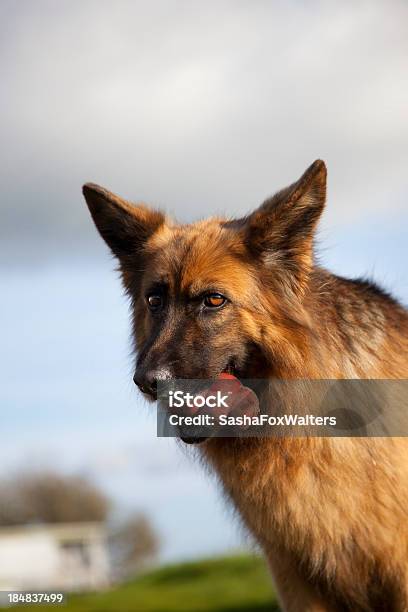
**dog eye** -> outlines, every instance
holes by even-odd
[[[147,297],[147,301],[148,305],[151,310],[156,310],[160,309],[163,305],[163,297],[159,294],[152,294],[148,296]]]
[[[222,295],[218,293],[212,293],[214,294],[209,294],[205,296],[204,301],[204,305],[209,308],[213,308],[214,309],[222,307],[226,302],[226,298]]]

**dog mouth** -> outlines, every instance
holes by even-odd
[[[220,379],[235,378],[244,384],[245,376],[244,371],[237,367],[235,358],[231,357],[223,369],[219,371],[218,375],[211,377],[211,383]],[[157,401],[159,394],[156,384],[154,388],[146,388],[145,386],[138,384],[140,391],[142,391],[143,395],[151,401]],[[202,443],[209,439],[210,436],[186,436],[180,435],[180,438],[184,443],[192,445],[193,444],[197,445]],[[209,379],[201,381],[197,380],[198,385],[196,387],[194,393],[202,391],[209,387]]]
[[[235,361],[232,357],[228,362],[226,366],[221,370],[216,379],[222,378],[222,375],[230,376],[238,379],[239,381],[238,371],[235,364]],[[202,436],[190,437],[180,436],[180,439],[185,443],[191,445],[198,445],[204,442],[209,439],[209,435],[204,437]]]
[[[188,444],[200,444],[214,437],[240,437],[248,427],[237,427],[222,429],[217,419],[221,414],[225,416],[231,416],[244,415],[250,417],[259,414],[260,410],[260,404],[266,380],[260,378],[256,379],[248,379],[242,369],[240,371],[236,366],[234,360],[230,359],[225,367],[223,368],[209,388],[210,393],[221,387],[223,392],[227,392],[231,401],[224,405],[227,410],[223,411],[221,404],[216,406],[213,418],[217,427],[208,434],[208,428],[203,429],[199,424],[195,431],[193,430],[189,436],[183,435],[181,431],[179,436],[182,441]],[[248,375],[249,370],[245,371]],[[207,434],[203,436],[199,434]]]

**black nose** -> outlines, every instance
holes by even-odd
[[[133,380],[134,382],[142,392],[149,395],[155,399],[157,398],[157,379],[155,370],[146,371],[137,369],[134,375]]]

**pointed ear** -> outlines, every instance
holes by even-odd
[[[119,259],[123,259],[130,255],[137,254],[146,242],[165,221],[164,215],[159,211],[152,210],[143,205],[134,205],[99,186],[88,182],[83,187],[83,193],[95,224],[100,234],[112,251]]]
[[[276,194],[265,202],[247,218],[245,240],[249,249],[260,258],[268,267],[272,267],[278,271],[291,273],[291,278],[285,278],[285,284],[292,284],[294,288],[301,288],[307,275],[313,264],[313,240],[316,226],[325,204],[326,192],[326,167],[323,161],[317,160],[308,168],[299,180]]]

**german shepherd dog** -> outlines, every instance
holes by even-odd
[[[130,203],[92,183],[82,189],[97,229],[119,261],[123,284],[131,300],[137,364],[134,381],[145,394],[155,399],[158,381],[170,379],[213,379],[226,370],[241,379],[408,379],[408,313],[397,301],[370,282],[340,278],[317,265],[314,256],[314,233],[326,199],[326,166],[317,159],[298,181],[274,195],[248,216],[235,220],[213,218],[188,225],[174,225],[162,212]],[[220,478],[224,491],[265,553],[284,611],[408,611],[408,441],[402,437],[310,437],[226,438],[208,438],[197,448]]]

